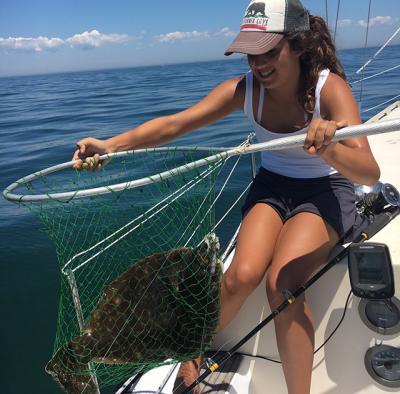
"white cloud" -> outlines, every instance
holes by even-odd
[[[222,35],[227,37],[231,37],[236,36],[236,33],[233,31],[229,29],[231,28],[225,27],[219,31],[216,35]]]
[[[191,40],[196,39],[198,40],[211,38],[208,32],[206,31],[200,32],[195,30],[191,32],[172,32],[156,36],[156,39],[160,42],[173,42],[179,40]]]
[[[375,16],[377,17],[370,18],[369,25],[370,27],[380,25],[391,25],[398,21],[398,17],[386,16]],[[367,21],[363,20],[358,20],[358,24],[363,27],[367,27]]]
[[[2,48],[8,50],[30,52],[28,51],[40,52],[47,50],[55,50],[62,46],[67,45],[73,48],[75,47],[79,47],[83,49],[90,49],[99,47],[105,43],[119,43],[128,41],[129,37],[124,34],[103,34],[96,30],[93,30],[89,32],[87,31],[80,34],[77,34],[65,40],[60,38],[51,38],[40,36],[36,38],[22,37],[14,37],[4,38],[0,37],[0,49]],[[143,37],[136,37],[137,41]]]
[[[41,52],[44,50],[54,50],[61,46],[66,44],[63,39],[57,38],[51,38],[40,36],[36,38],[15,37],[3,38],[0,37],[0,48],[18,51],[28,51]]]
[[[352,19],[341,19],[339,20],[338,21],[338,26],[347,26],[352,25],[353,21]]]
[[[141,40],[145,38],[147,34],[147,31],[145,30],[143,30],[139,33],[140,34],[134,37],[129,37],[133,40],[137,41]]]
[[[100,47],[104,43],[117,43],[124,42],[128,40],[128,36],[120,34],[103,34],[96,30],[89,31],[91,32],[86,31],[80,34],[76,34],[65,41],[72,47],[81,47],[85,49],[90,49]]]
[[[237,34],[231,30],[227,27],[223,27],[220,31],[214,33],[210,33],[207,31],[197,31],[195,30],[191,32],[172,32],[164,34],[161,34],[155,37],[156,40],[162,43],[166,43],[167,42],[172,43],[176,41],[183,40],[203,40],[210,39],[213,37],[220,37],[222,36],[227,37],[231,37]]]

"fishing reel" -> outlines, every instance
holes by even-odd
[[[356,208],[358,213],[369,216],[382,212],[387,206],[395,206],[400,207],[400,195],[397,189],[392,184],[378,182],[372,186],[360,185],[355,185],[356,203]]]

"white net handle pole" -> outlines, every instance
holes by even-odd
[[[380,134],[391,132],[400,131],[400,119],[396,119],[388,121],[372,123],[368,123],[360,125],[350,126],[336,131],[333,141],[338,141],[356,137]],[[278,150],[304,146],[306,134],[302,134],[300,135],[285,137],[269,142],[256,144],[244,147],[241,153],[249,153],[272,150]]]
[[[20,179],[6,188],[3,193],[4,197],[11,201],[22,201],[31,202],[42,201],[51,199],[62,201],[110,193],[143,186],[161,181],[179,174],[187,172],[196,168],[214,163],[222,159],[226,159],[233,156],[263,151],[281,150],[291,148],[300,147],[304,145],[306,134],[285,137],[269,142],[237,147],[223,151],[214,155],[180,166],[170,170],[147,177],[118,184],[102,187],[59,193],[36,195],[19,195],[11,193],[17,188],[28,182],[32,181],[37,178],[59,170],[71,167],[76,161],[64,163],[33,174]],[[333,141],[338,141],[360,136],[365,136],[400,131],[400,119],[351,126],[338,130],[334,136]],[[132,153],[133,152],[120,152],[103,155],[99,158],[103,160]],[[149,152],[151,149],[135,151],[135,153]],[[160,150],[167,150],[172,148],[154,148],[155,151]],[[221,148],[215,148],[215,150],[221,150]]]

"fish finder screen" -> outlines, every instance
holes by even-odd
[[[383,267],[384,261],[382,261],[382,253],[367,252],[369,253],[357,253],[356,256],[358,265],[359,281],[362,284],[379,284],[384,283],[384,278]]]

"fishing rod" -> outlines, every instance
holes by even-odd
[[[188,394],[199,384],[212,373],[218,370],[220,366],[226,362],[241,347],[256,334],[269,323],[275,319],[280,313],[288,307],[313,284],[317,281],[327,272],[344,258],[348,253],[351,246],[365,241],[371,238],[381,230],[396,217],[400,214],[399,195],[396,189],[387,183],[382,187],[388,186],[390,190],[389,194],[396,195],[395,199],[388,198],[381,192],[375,196],[371,203],[371,196],[366,195],[365,204],[365,214],[364,221],[360,226],[352,242],[334,257],[321,269],[315,274],[302,286],[292,293],[284,289],[283,294],[286,299],[261,322],[235,345],[221,356],[215,355],[214,360],[209,357],[206,361],[207,369],[199,377],[199,378],[183,391],[182,394]],[[361,228],[368,222],[373,214],[373,221],[367,225],[365,229]],[[379,212],[373,213],[373,207],[375,203]],[[389,204],[386,208],[382,207],[384,203]],[[342,238],[339,242],[344,240]]]

